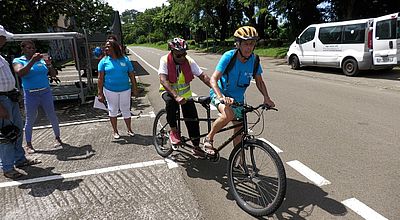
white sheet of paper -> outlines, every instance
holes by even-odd
[[[99,101],[97,96],[96,95],[94,102],[94,106],[92,107],[96,108],[108,111],[108,110],[104,103],[103,103]]]

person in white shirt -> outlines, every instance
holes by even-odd
[[[25,166],[41,163],[41,161],[37,159],[29,159],[25,157],[25,153],[22,144],[23,139],[22,135],[23,123],[19,108],[18,97],[19,93],[16,89],[15,84],[15,79],[12,73],[8,62],[0,55],[0,167],[3,171],[4,176],[8,178],[15,179],[19,178],[24,175],[16,170],[15,167],[19,168]],[[5,30],[1,24],[0,26],[0,49],[4,46],[8,38],[13,37],[13,34]]]

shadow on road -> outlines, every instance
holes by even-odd
[[[347,210],[345,206],[340,202],[328,197],[328,193],[319,187],[311,183],[301,182],[297,180],[291,179],[287,179],[287,187],[286,198],[279,209],[273,214],[279,219],[307,219],[307,217],[311,216],[315,207],[318,207],[325,211],[334,216],[343,216],[347,214]]]
[[[281,206],[281,207],[272,215],[278,219],[306,219],[313,214],[314,207],[318,207],[334,216],[343,216],[347,214],[347,208],[340,202],[328,197],[328,193],[321,188],[313,184],[291,179],[287,179],[287,190],[285,199]],[[224,158],[220,159],[219,163],[213,163],[207,160],[196,159],[191,154],[183,150],[181,150],[174,153],[173,156],[174,161],[180,164],[186,171],[189,178],[199,178],[207,180],[214,180],[221,184],[221,189],[227,191],[226,199],[235,200],[229,190],[227,175],[228,160]],[[268,219],[268,217],[258,218],[261,219]]]
[[[120,134],[122,138],[113,140],[114,143],[117,143],[123,145],[127,145],[129,144],[134,146],[138,145],[147,146],[151,145],[152,147],[153,141],[153,136],[151,135],[144,135],[136,133],[134,137],[131,137],[126,135]]]
[[[42,154],[52,155],[56,155],[57,160],[62,161],[68,161],[81,160],[88,159],[94,156],[96,151],[92,149],[92,145],[88,145],[80,146],[79,147],[70,145],[65,143],[63,143],[61,147],[58,147],[54,149],[45,149],[47,150],[36,149],[36,152]]]
[[[21,185],[18,187],[21,189],[30,189],[28,194],[34,197],[45,197],[51,195],[55,190],[64,191],[68,191],[77,188],[83,180],[81,179],[70,180],[66,181],[62,178],[55,180]],[[28,179],[40,177],[52,176],[57,175],[61,175],[53,172],[54,167],[41,168],[33,166],[22,168],[29,174],[23,178]],[[34,176],[30,174],[33,172]]]

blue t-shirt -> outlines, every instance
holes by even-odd
[[[48,74],[48,69],[44,60],[42,59],[39,61],[35,62],[33,66],[31,68],[28,74],[22,77],[22,86],[24,90],[26,90],[44,88],[50,87],[49,83]],[[20,56],[22,57],[15,58],[13,61],[13,65],[17,63],[22,65],[25,66],[31,61],[24,56]]]
[[[219,85],[220,90],[224,96],[234,98],[235,101],[242,103],[244,102],[244,94],[247,88],[250,84],[250,82],[253,77],[253,71],[255,59],[255,55],[253,53],[245,63],[243,63],[237,59],[233,67],[228,74],[223,74],[218,82],[218,87]],[[231,50],[224,53],[216,67],[216,71],[224,72],[228,65],[236,50]],[[261,75],[262,71],[261,65],[259,65],[256,75]],[[215,96],[213,89],[210,89],[210,95],[211,97]],[[227,79],[229,76],[229,84],[227,84]],[[220,84],[222,80],[222,85]]]
[[[130,79],[128,73],[134,71],[133,66],[128,57],[124,56],[118,59],[114,59],[110,56],[106,56],[99,61],[98,68],[98,72],[105,72],[104,83],[104,87],[108,90],[112,91],[117,92],[125,91],[131,88]]]

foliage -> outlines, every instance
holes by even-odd
[[[103,30],[103,27],[111,24],[111,18],[113,10],[109,5],[101,0],[1,0],[0,9],[0,13],[1,23],[12,32],[19,33],[48,32],[48,28],[54,26],[60,15],[66,15],[67,18],[70,18],[72,23],[71,30],[78,31],[85,29],[90,33],[99,30]]]

